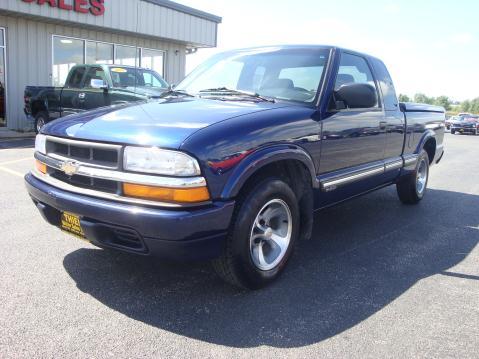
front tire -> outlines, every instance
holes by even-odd
[[[414,171],[401,179],[399,181],[396,185],[399,198],[404,204],[417,204],[422,200],[426,192],[429,175],[429,157],[425,150],[422,150],[418,157],[418,159]]]
[[[266,178],[253,185],[245,194],[238,199],[238,205],[234,215],[225,247],[221,256],[213,262],[213,266],[218,275],[226,281],[236,286],[251,289],[258,289],[264,287],[277,279],[284,269],[293,251],[294,246],[299,234],[299,210],[298,201],[293,191],[285,182],[278,178]]]
[[[34,126],[35,131],[37,134],[40,133],[41,128],[47,123],[49,118],[48,113],[42,111],[38,113],[37,113],[35,117]]]
[[[453,136],[455,134],[455,130],[450,129],[452,130],[450,132]]]

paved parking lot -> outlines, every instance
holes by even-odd
[[[479,137],[446,134],[446,155],[440,164],[432,169],[427,198],[418,206],[401,206],[393,186],[317,214],[313,240],[300,243],[287,271],[277,283],[267,289],[255,292],[238,291],[218,280],[207,264],[172,264],[98,249],[47,225],[36,211],[24,188],[22,176],[32,166],[32,140],[12,140],[0,142],[0,336],[0,357],[200,357],[314,357],[318,358],[437,357],[477,358],[479,351],[479,168]]]

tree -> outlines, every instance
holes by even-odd
[[[470,112],[472,112],[474,114],[479,114],[479,98],[476,98],[472,100],[470,104]]]
[[[408,102],[412,101],[410,99],[407,95],[403,94],[399,94],[399,98],[398,96],[399,102]]]
[[[466,100],[462,102],[460,108],[462,112],[469,112],[471,108],[471,102],[468,100]]]
[[[446,96],[440,96],[434,99],[434,103],[435,105],[444,107],[446,111],[449,111],[451,108],[451,103],[450,99]]]
[[[414,95],[414,102],[418,103],[433,104],[433,99],[430,98],[425,95],[426,94],[420,93],[418,93]]]

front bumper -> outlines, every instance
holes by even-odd
[[[104,247],[111,247],[130,252],[147,255],[153,255],[161,258],[184,261],[212,259],[220,255],[234,208],[234,201],[224,202],[215,202],[207,206],[196,208],[163,209],[123,203],[72,193],[52,186],[36,178],[29,173],[25,177],[26,188],[44,218],[52,225],[59,226],[62,212],[69,212],[79,215],[81,219],[81,224],[87,239],[97,246]]]

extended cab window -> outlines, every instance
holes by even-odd
[[[85,73],[86,69],[85,67],[78,67],[73,70],[67,83],[66,87],[73,88],[80,88],[82,84],[82,80]]]
[[[377,90],[371,70],[366,60],[362,57],[357,55],[353,55],[348,53],[342,53],[340,63],[339,69],[336,78],[334,89],[336,91],[343,85],[353,83],[359,83],[368,84],[372,86]],[[379,107],[378,101],[373,107]],[[377,93],[377,97],[379,100],[379,96]]]

